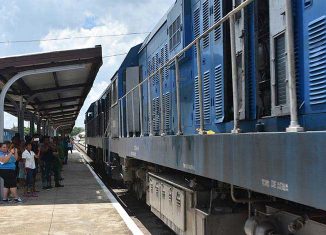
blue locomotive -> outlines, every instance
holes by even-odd
[[[139,199],[144,198],[154,213],[178,234],[326,234],[326,185],[324,180],[326,165],[326,149],[324,141],[326,134],[326,5],[321,0],[177,0],[147,37],[143,43],[132,48],[115,74],[111,79],[111,83],[100,98],[90,106],[86,114],[86,141],[89,153],[99,165],[104,167],[112,178],[122,180],[136,192]]]

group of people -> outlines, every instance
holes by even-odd
[[[11,142],[0,143],[0,176],[4,182],[4,188],[2,198],[3,203],[11,201],[9,198],[10,194],[13,202],[21,203],[22,201],[17,192],[17,185],[25,190],[23,190],[24,197],[38,197],[37,193],[38,191],[35,186],[36,177],[39,172],[41,173],[42,183],[42,189],[47,190],[53,188],[52,183],[52,176],[54,176],[54,187],[65,187],[62,183],[63,179],[61,173],[64,164],[67,164],[69,149],[72,153],[73,147],[73,140],[68,137],[58,137],[40,136],[36,135],[32,137],[26,136],[23,142],[18,134],[13,137]]]

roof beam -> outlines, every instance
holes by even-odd
[[[77,100],[82,98],[82,96],[73,96],[75,97],[62,98],[53,100],[41,101],[42,105],[54,104],[67,102],[76,101],[77,101]]]
[[[51,117],[61,117],[66,116],[77,115],[78,114],[77,111],[70,111],[72,112],[67,112],[63,113],[51,114],[50,112]]]
[[[52,73],[54,81],[57,89],[58,88],[60,87],[58,80],[57,73],[55,72]],[[61,98],[60,93],[58,91],[57,95],[60,100]],[[62,107],[62,103],[60,103],[61,110],[63,111]]]
[[[73,118],[69,117],[65,117],[67,118],[52,119],[53,122],[64,121],[73,121],[74,123],[75,119],[73,116]]]
[[[67,125],[71,125],[72,128],[74,126],[74,122],[55,122],[54,121],[53,126]]]
[[[51,110],[46,113],[49,115],[63,115],[62,111],[60,110]],[[79,111],[76,109],[78,107],[74,108],[73,108],[69,110],[64,111],[64,113],[68,113],[77,112]]]
[[[24,93],[24,95],[28,96],[32,96],[37,94],[57,92],[63,92],[67,91],[76,90],[82,88],[87,85],[84,83],[82,84],[78,84],[66,86],[62,86],[62,87],[58,89],[59,88],[50,88],[35,90],[33,90],[29,93]],[[8,91],[7,94],[14,95],[20,95],[16,93],[18,92]]]
[[[60,107],[55,107],[53,108],[42,108],[38,110],[41,112],[54,111],[65,112],[57,109],[60,109]],[[66,105],[68,106],[63,106],[63,110],[67,109],[71,109],[78,108],[78,105]]]
[[[36,90],[32,90],[28,95],[40,94],[41,93],[57,92],[63,92],[68,90],[71,91],[73,89],[78,89],[83,88],[89,84],[90,83],[84,83],[80,84],[77,84],[65,86],[61,86],[60,88],[54,87],[56,88],[49,88]]]

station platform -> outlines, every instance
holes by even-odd
[[[36,198],[23,198],[24,202],[19,204],[13,203],[5,203],[0,204],[0,234],[15,234],[19,235],[26,234],[126,234],[142,234],[135,225],[131,224],[127,215],[120,205],[111,198],[106,189],[92,171],[81,156],[78,151],[74,150],[72,154],[69,153],[69,160],[68,164],[64,166],[62,174],[64,178],[64,188],[55,188],[48,190],[41,190]],[[41,180],[37,179],[37,189],[41,188]]]

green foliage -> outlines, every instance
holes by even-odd
[[[71,133],[70,132],[70,136],[75,136],[80,133],[84,131],[84,128],[80,127],[74,127]]]
[[[25,136],[30,134],[30,128],[28,127],[24,127],[24,134]]]

